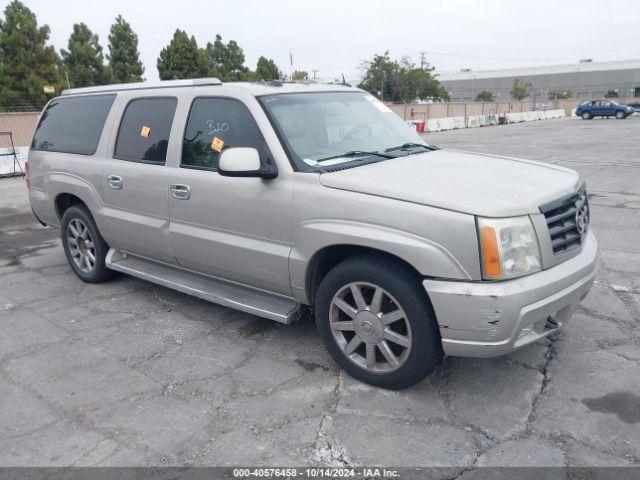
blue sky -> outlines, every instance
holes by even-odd
[[[415,0],[359,1],[340,0],[306,1],[282,0],[259,1],[255,0],[224,1],[214,0],[112,0],[103,2],[34,0],[22,0],[36,13],[39,23],[47,23],[51,29],[51,43],[58,49],[65,47],[74,22],[84,21],[98,35],[105,51],[109,27],[116,15],[121,13],[139,34],[141,57],[146,68],[145,77],[151,80],[157,79],[156,60],[161,48],[167,44],[176,28],[181,28],[194,35],[202,47],[220,33],[224,40],[235,39],[245,51],[248,66],[254,69],[258,56],[263,55],[274,59],[281,69],[290,72],[289,49],[293,54],[295,69],[318,70],[318,76],[324,78],[343,75],[352,80],[359,78],[359,63],[375,54],[389,50],[393,57],[410,56],[417,64],[421,50],[426,52],[426,59],[441,71],[456,71],[462,68],[483,69],[577,62],[580,58],[612,60],[640,57],[639,33],[640,15],[637,1],[627,0],[596,1],[592,0]],[[2,11],[9,1],[1,0]]]

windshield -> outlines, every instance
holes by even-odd
[[[403,121],[384,104],[368,93],[359,92],[318,92],[271,95],[260,97],[260,101],[277,129],[299,170],[306,171],[316,171],[323,167],[349,162],[373,159],[379,161],[407,154],[424,152],[427,146],[414,129]]]

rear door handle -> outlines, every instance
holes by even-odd
[[[171,196],[176,199],[181,200],[189,200],[191,192],[189,185],[177,184],[171,184],[169,190]]]
[[[114,175],[109,175],[106,179],[108,185],[111,189],[120,190],[122,189],[123,185],[122,179],[120,176]]]

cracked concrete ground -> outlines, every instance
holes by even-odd
[[[440,369],[417,386],[400,392],[381,391],[358,382],[339,372],[319,341],[311,317],[289,327],[218,306],[125,276],[103,285],[84,285],[68,269],[56,230],[41,228],[31,215],[22,179],[0,179],[0,466],[251,465],[335,465],[450,466],[467,478],[473,466],[623,466],[640,464],[640,162],[637,146],[640,117],[623,121],[563,119],[516,125],[427,134],[427,140],[446,147],[518,156],[564,165],[578,170],[586,179],[591,193],[592,223],[601,245],[600,272],[595,286],[565,331],[504,357],[490,360],[448,358]]]

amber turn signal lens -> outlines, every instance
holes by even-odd
[[[484,273],[486,277],[493,278],[497,278],[501,276],[501,268],[500,257],[495,228],[488,226],[481,227],[483,257],[484,261]]]

